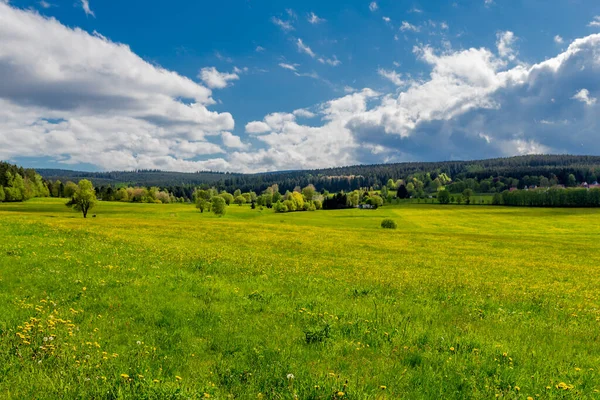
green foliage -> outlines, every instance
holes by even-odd
[[[211,199],[211,208],[213,213],[220,217],[225,215],[227,210],[226,208],[227,204],[225,199],[223,195],[218,195],[220,196],[216,196]]]
[[[492,204],[499,205],[530,207],[600,207],[600,189],[572,188],[565,189],[559,188],[552,188],[548,189],[526,190],[504,191],[501,196],[501,201],[499,197]]]
[[[202,197],[199,197],[196,201],[196,208],[201,212],[199,213],[203,213],[205,210],[210,211],[211,203],[211,202],[207,200]]]
[[[437,199],[440,204],[449,204],[451,196],[449,191],[446,190],[442,190],[438,192]]]
[[[5,199],[5,194],[4,189],[1,185],[0,188],[0,202],[3,202]]]
[[[397,225],[395,221],[391,219],[384,219],[381,223],[381,227],[385,229],[397,229]]]
[[[462,194],[462,199],[468,206],[471,202],[471,198],[473,195],[473,190],[469,189],[465,189]]]
[[[77,211],[82,212],[84,218],[87,218],[88,211],[95,206],[97,201],[95,192],[94,188],[92,184],[89,180],[84,179],[79,182],[76,190],[71,199],[66,205],[72,208]]]
[[[225,200],[226,205],[231,205],[234,201],[234,196],[231,194],[226,192],[222,192],[219,196]]]
[[[239,195],[234,199],[234,203],[240,206],[242,206],[246,201],[245,197],[241,195]]]
[[[71,198],[76,192],[78,188],[77,184],[71,181],[68,181],[64,187],[63,193],[65,198]]]

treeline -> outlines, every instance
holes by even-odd
[[[4,162],[0,162],[0,202],[20,202],[25,201],[34,197],[48,197],[50,194],[49,189],[41,175],[37,174],[34,169],[27,169],[11,164]]]
[[[548,189],[522,190],[505,191],[494,195],[492,204],[497,205],[531,207],[600,207],[600,188],[589,189],[583,188],[550,188]]]
[[[191,200],[194,191],[198,186],[205,190],[212,188],[231,193],[237,189],[246,192],[260,193],[276,184],[282,193],[312,184],[319,193],[325,190],[334,193],[342,191],[347,193],[365,188],[379,190],[391,180],[395,182],[400,179],[413,184],[414,188],[408,188],[411,196],[421,197],[429,193],[434,193],[449,182],[440,182],[447,176],[455,186],[448,188],[454,193],[460,193],[467,188],[479,192],[501,192],[512,187],[522,188],[533,185],[544,186],[544,178],[550,181],[549,187],[555,183],[569,186],[570,176],[577,183],[597,181],[600,174],[600,156],[531,155],[517,157],[472,161],[425,162],[353,166],[325,169],[254,174],[235,174],[208,172],[184,173],[157,171],[99,172],[95,173],[55,170],[39,170],[46,179],[63,181],[85,179],[92,179],[99,190],[102,186],[115,188],[121,186],[160,187],[179,198]],[[416,182],[411,182],[414,177],[422,183],[422,187]]]

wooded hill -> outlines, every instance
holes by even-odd
[[[324,169],[247,174],[224,173],[205,171],[194,173],[169,172],[154,170],[98,172],[86,172],[50,169],[37,170],[46,180],[76,181],[83,179],[91,179],[96,186],[156,186],[164,188],[182,188],[196,186],[213,186],[221,190],[233,191],[237,189],[259,193],[268,187],[277,184],[282,192],[312,184],[320,191],[325,189],[331,192],[350,191],[366,187],[380,188],[389,180],[405,179],[410,176],[429,173],[434,180],[437,175],[444,173],[454,181],[472,178],[478,180],[494,177],[509,177],[520,180],[527,176],[555,176],[560,183],[568,181],[569,175],[574,175],[578,183],[597,180],[600,175],[600,156],[548,155],[530,155],[515,157],[468,161],[416,162],[370,165],[361,165]]]

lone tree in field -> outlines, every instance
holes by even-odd
[[[89,210],[95,206],[97,200],[94,188],[92,184],[89,180],[83,179],[79,183],[71,199],[66,205],[74,209],[83,213],[83,217],[86,218]]]

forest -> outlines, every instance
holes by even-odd
[[[184,173],[147,170],[120,172],[85,172],[39,169],[38,171],[47,181],[75,181],[86,179],[93,181],[97,188],[106,187],[116,188],[125,186],[161,187],[179,198],[191,199],[196,186],[206,189],[213,187],[220,191],[232,192],[239,188],[242,192],[262,192],[276,183],[283,192],[299,187],[305,187],[310,184],[314,185],[317,191],[347,192],[364,188],[380,189],[391,179],[395,181],[415,177],[423,183],[423,193],[434,192],[438,189],[436,178],[447,176],[455,183],[464,182],[466,186],[461,189],[460,183],[451,191],[461,192],[468,186],[475,191],[488,192],[487,187],[490,177],[495,180],[489,192],[501,191],[511,187],[539,186],[545,183],[543,178],[568,186],[571,174],[577,183],[597,181],[600,171],[600,156],[544,155],[529,155],[524,156],[473,161],[417,162],[406,163],[352,166],[326,169],[246,174],[220,173],[205,171],[194,173]],[[474,186],[482,181],[487,181],[481,189]],[[428,185],[427,173],[434,186]],[[504,186],[496,185],[499,180]]]

